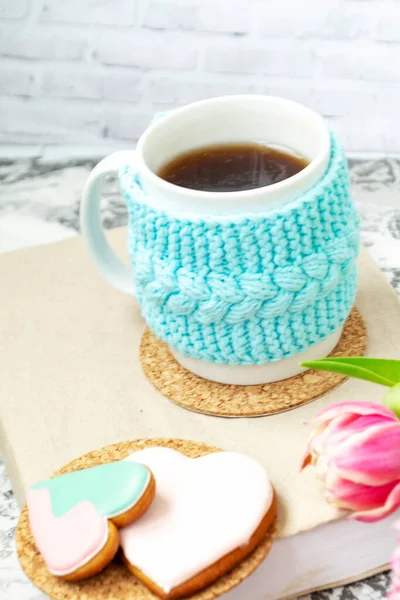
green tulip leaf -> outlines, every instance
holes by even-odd
[[[386,394],[383,402],[385,406],[394,412],[399,419],[400,417],[400,382],[390,389]]]
[[[391,387],[400,381],[400,360],[362,357],[329,357],[319,360],[303,362],[300,366],[326,371],[333,372],[356,378]]]

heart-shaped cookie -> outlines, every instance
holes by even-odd
[[[51,479],[37,483],[28,490],[27,499],[30,526],[35,542],[45,561],[50,572],[69,581],[76,581],[95,574],[101,570],[111,561],[118,549],[119,539],[117,528],[131,523],[142,515],[152,502],[155,492],[154,478],[146,466],[133,462],[119,461],[73,472]]]
[[[151,507],[141,519],[120,531],[121,543],[126,564],[134,574],[154,592],[162,598],[169,599],[188,595],[206,586],[236,565],[260,542],[271,525],[276,513],[276,507],[273,488],[263,467],[252,458],[234,452],[220,452],[193,459],[168,448],[155,447],[136,452],[126,459],[145,464],[153,472],[157,482],[157,492]]]

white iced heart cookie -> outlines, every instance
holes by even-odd
[[[205,587],[231,569],[256,547],[271,526],[276,513],[276,506],[273,488],[265,470],[256,460],[241,454],[232,452],[219,452],[193,459],[169,448],[153,447],[136,452],[126,459],[144,464],[152,471],[157,482],[156,496],[149,510],[140,520],[120,531],[121,543],[126,564],[150,589],[162,598],[169,599],[185,596]]]

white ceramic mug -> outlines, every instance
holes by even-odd
[[[142,135],[135,150],[114,153],[101,161],[90,174],[83,193],[81,209],[81,232],[85,236],[95,263],[107,281],[123,292],[134,295],[134,278],[131,266],[123,264],[108,245],[100,221],[100,193],[104,175],[115,174],[125,164],[133,164],[147,197],[147,201],[153,208],[177,213],[229,215],[253,212],[263,212],[289,202],[309,189],[319,180],[327,169],[330,153],[330,137],[328,128],[320,115],[297,103],[278,97],[247,95],[214,98],[194,103],[172,111],[156,121]],[[294,176],[270,186],[239,192],[205,192],[179,187],[160,178],[157,173],[166,162],[189,149],[225,142],[260,142],[300,155],[309,161],[308,166]],[[304,352],[277,362],[260,365],[242,365],[236,366],[216,364],[184,356],[172,348],[175,358],[186,368],[201,377],[223,383],[245,385],[264,383],[288,378],[301,372],[300,362],[326,356],[334,349],[341,335],[341,328]]]

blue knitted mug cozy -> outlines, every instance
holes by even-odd
[[[277,361],[305,351],[331,334],[344,323],[354,302],[357,286],[357,271],[356,260],[359,249],[359,219],[351,197],[346,158],[337,138],[332,133],[330,163],[324,176],[311,190],[283,206],[260,213],[230,216],[196,215],[169,212],[152,208],[146,204],[146,196],[132,167],[126,165],[120,172],[121,188],[129,209],[128,250],[134,266],[136,291],[144,318],[156,336],[184,355],[218,364],[237,365],[257,365]]]

